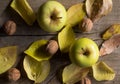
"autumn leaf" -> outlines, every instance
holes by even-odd
[[[89,18],[91,18],[92,21],[95,22],[101,18],[102,17],[106,15],[111,12],[112,8],[113,5],[112,0],[86,0],[85,4],[86,8],[86,11]]]
[[[72,5],[67,11],[67,18],[66,25],[71,25],[72,27],[76,25],[81,22],[86,15],[84,8],[84,3],[77,3],[79,4]]]
[[[93,77],[98,81],[109,80],[113,80],[115,76],[115,71],[114,73],[113,69],[110,68],[106,63],[102,62],[99,62],[95,64],[92,66],[93,73]]]
[[[47,60],[48,60],[53,56],[49,54],[46,50],[46,45],[48,41],[49,40],[39,40],[34,42],[33,42],[28,49],[23,52],[28,55],[29,56],[30,56],[36,60],[38,61]]]
[[[75,40],[75,34],[71,26],[69,25],[67,25],[62,31],[58,33],[58,41],[61,52],[64,52],[62,53],[67,52],[69,51],[69,48],[71,45]]]
[[[116,34],[120,34],[120,24],[114,24],[110,26],[105,32],[102,37],[104,40],[109,39],[111,37]]]
[[[40,61],[42,62],[37,61],[29,56],[25,56],[23,63],[23,66],[26,72],[29,79],[34,81],[36,83],[34,84],[39,83],[40,83],[46,79],[50,71],[50,65],[49,61]]]
[[[15,63],[17,59],[17,46],[10,46],[6,47],[0,48],[0,74],[4,73],[5,72],[12,67]]]
[[[111,53],[120,46],[120,34],[119,34],[112,36],[112,37],[104,42],[103,43],[100,49],[100,56],[103,56]]]
[[[13,0],[11,4],[9,5],[23,18],[28,25],[31,25],[35,22],[36,18],[35,12],[34,12],[28,3],[27,0]]]
[[[71,64],[67,66],[63,69],[62,77],[63,83],[68,84],[74,84],[79,81],[83,79],[82,78],[86,77],[87,73],[88,75],[89,69],[90,68],[82,68],[74,64]]]

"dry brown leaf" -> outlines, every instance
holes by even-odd
[[[111,38],[107,40],[103,43],[101,48],[100,49],[100,56],[103,56],[111,53],[116,49],[119,47],[120,43],[120,34],[117,34],[111,37]]]
[[[86,0],[85,4],[86,8],[86,11],[89,18],[91,18],[92,21],[95,22],[97,21],[102,17],[106,15],[111,12],[112,8],[113,5],[112,0]]]

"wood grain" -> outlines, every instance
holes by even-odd
[[[20,59],[15,66],[19,67],[22,65],[18,65],[22,62],[22,58],[26,55],[22,53],[24,52],[23,51],[28,48],[29,45],[33,42],[37,40],[44,39],[50,39],[57,36],[57,33],[48,33],[44,31],[38,26],[37,21],[31,26],[28,26],[20,16],[12,9],[11,9],[9,5],[7,5],[7,7],[5,11],[3,13],[3,9],[1,7],[7,4],[8,2],[8,0],[3,0],[7,2],[3,4],[3,1],[0,1],[0,14],[2,14],[0,17],[0,25],[2,26],[4,22],[10,19],[14,20],[16,22],[17,26],[17,31],[13,36],[9,36],[5,34],[2,30],[1,28],[0,33],[0,47],[10,46],[12,45],[16,45],[19,47],[18,52],[19,57]],[[111,13],[110,13],[106,16],[100,19],[98,22],[94,23],[94,26],[91,32],[87,33],[81,33],[78,28],[74,28],[74,30],[76,34],[76,38],[85,37],[87,37],[93,39],[100,47],[103,41],[101,37],[101,36],[109,26],[116,23],[120,23],[120,0],[113,0],[113,9]],[[50,60],[51,64],[51,70],[50,74],[47,79],[43,82],[40,84],[62,84],[60,80],[58,78],[58,73],[62,67],[63,67],[69,63],[69,59],[67,54],[62,54],[59,52]],[[109,66],[113,68],[116,73],[115,79],[111,81],[105,81],[99,82],[95,80],[91,76],[92,84],[119,84],[120,82],[120,48],[118,48],[111,54],[107,55],[103,57],[100,57],[100,61],[105,61]],[[33,82],[26,78],[27,77],[23,75],[21,79],[18,81],[14,83],[11,83],[5,80],[3,75],[1,75],[0,78],[0,84],[33,84]],[[48,0],[28,0],[28,1],[36,13],[38,9],[41,4]],[[74,4],[84,1],[85,0],[57,0],[60,1],[66,8],[67,9]]]

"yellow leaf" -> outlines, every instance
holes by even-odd
[[[46,50],[46,45],[48,41],[46,40],[39,40],[34,42],[33,42],[31,46],[26,50],[23,52],[26,54],[29,56],[30,56],[38,61],[47,60],[49,60],[51,57],[50,53],[49,55],[48,52]]]
[[[17,46],[8,46],[10,47],[6,47],[0,48],[0,74],[4,73],[6,71],[12,67],[15,63],[17,58]]]
[[[93,75],[94,77],[97,81],[109,80],[113,80],[115,76],[115,71],[114,73],[113,69],[111,69],[108,65],[103,62],[98,62],[98,63],[92,66],[93,71]]]
[[[83,78],[86,77],[87,73],[88,75],[89,69],[90,68],[82,68],[74,64],[71,64],[67,66],[63,69],[62,77],[63,83],[68,84],[74,84],[79,81]]]
[[[70,45],[75,41],[75,35],[73,30],[71,26],[69,25],[67,25],[60,33],[59,31],[58,37],[58,41],[61,52],[68,52],[69,50]]]
[[[104,33],[102,38],[105,40],[110,38],[111,37],[116,34],[120,34],[120,24],[113,24],[113,25],[109,27],[107,31]]]
[[[42,61],[40,62],[35,60],[29,56],[25,56],[23,63],[24,68],[27,74],[28,78],[32,80],[36,83],[40,83],[46,79],[50,71],[50,65],[49,61]]]
[[[13,0],[11,4],[9,5],[23,18],[28,25],[32,25],[35,21],[36,20],[36,16],[34,12],[28,3],[27,0]]]
[[[80,3],[76,4],[70,7],[67,12],[67,20],[66,25],[70,25],[74,26],[80,22],[82,21],[86,14],[85,13],[84,7],[84,3]]]

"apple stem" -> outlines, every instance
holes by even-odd
[[[53,20],[57,20],[62,18],[63,17],[58,17],[59,12],[55,9],[51,15],[50,18]]]
[[[88,54],[89,56],[89,51],[88,50],[84,50],[82,47],[83,53],[83,55],[87,56]]]
[[[89,52],[87,51],[82,54],[87,56],[88,54],[89,56]]]
[[[56,17],[55,15],[51,15],[51,17],[49,17],[53,20],[60,19],[63,17]]]

